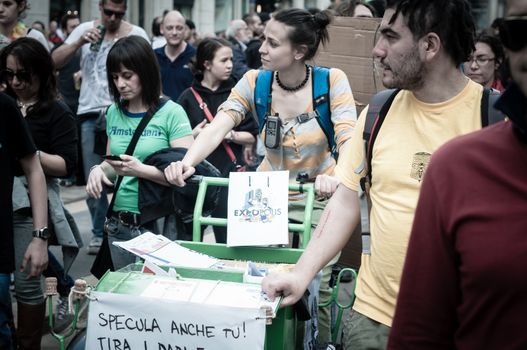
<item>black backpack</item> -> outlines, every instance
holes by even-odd
[[[387,89],[376,94],[371,98],[366,117],[363,135],[363,139],[365,150],[365,159],[359,168],[355,169],[355,173],[361,173],[366,167],[366,174],[360,179],[360,183],[362,192],[360,196],[361,220],[363,254],[369,254],[370,225],[369,224],[369,213],[371,206],[369,198],[369,191],[372,181],[372,154],[374,143],[387,114],[396,96],[400,91],[400,89]],[[505,120],[505,115],[493,107],[500,96],[499,92],[493,89],[484,88],[481,100],[481,123],[483,127]]]

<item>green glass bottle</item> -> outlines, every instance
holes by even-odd
[[[97,52],[99,51],[101,46],[104,39],[105,34],[106,30],[105,26],[103,24],[99,24],[97,27],[97,30],[98,28],[100,34],[100,38],[97,42],[91,43],[90,48],[91,51]]]

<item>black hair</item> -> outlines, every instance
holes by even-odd
[[[108,3],[108,1],[109,1],[115,4],[123,4],[123,2],[126,8],[127,4],[127,0],[100,0],[101,4],[103,5]]]
[[[158,104],[161,91],[161,82],[159,65],[150,44],[144,38],[134,35],[119,39],[109,51],[106,64],[109,89],[114,101],[120,110],[123,110],[127,103],[121,99],[120,94],[115,84],[112,75],[121,72],[121,65],[137,74],[142,88],[141,96],[143,104],[146,105],[149,111],[154,111]]]
[[[191,30],[192,30],[196,29],[196,25],[195,24],[192,20],[188,19],[185,19],[185,23],[187,27]]]
[[[18,62],[23,68],[23,70],[27,71],[38,78],[40,85],[38,91],[38,102],[30,108],[31,113],[45,108],[50,105],[53,101],[57,99],[57,85],[53,67],[53,62],[47,49],[37,40],[29,37],[23,37],[14,41],[4,48],[2,50],[0,54],[0,68],[2,71],[6,69],[8,56],[12,56],[16,58]],[[18,97],[6,81],[6,87],[5,93],[16,99]]]
[[[495,61],[498,65],[498,66],[502,64],[505,58],[505,54],[503,46],[500,40],[496,37],[491,35],[484,31],[478,34],[475,40],[475,44],[476,43],[480,42],[488,45],[491,49],[495,57]]]
[[[242,16],[242,20],[248,25],[252,24],[254,15],[255,16],[258,16],[258,14],[253,12],[248,12],[250,13],[247,13]]]
[[[383,17],[385,11],[386,5],[386,0],[370,0],[367,4],[373,8],[375,10],[374,15],[378,16],[379,17]]]
[[[304,60],[309,60],[314,57],[321,42],[324,46],[329,40],[329,36],[327,28],[332,19],[331,14],[329,10],[324,10],[312,16],[307,10],[301,9],[293,8],[291,9],[281,10],[274,15],[272,19],[291,27],[288,37],[293,45],[306,45],[308,49],[306,54]]]
[[[268,21],[270,20],[270,16],[269,13],[265,12],[261,12],[256,14],[259,16],[262,23],[263,24],[264,24]]]
[[[19,9],[18,14],[19,18],[21,18],[25,17],[26,13],[25,12],[30,9],[30,5],[28,2],[28,0],[15,0],[18,6],[22,3],[24,3],[24,7],[20,10]]]
[[[64,30],[65,31],[67,27],[67,22],[72,19],[79,19],[79,17],[77,13],[68,11],[61,19],[60,23],[62,30]]]
[[[41,26],[44,31],[46,30],[46,26],[45,25],[42,21],[38,20],[36,20],[31,24],[34,25],[36,24]]]
[[[161,26],[162,21],[162,17],[160,16],[156,17],[155,17],[152,22],[152,26],[151,29],[153,36],[161,36],[160,26]]]
[[[198,45],[196,49],[196,53],[195,58],[193,61],[193,69],[197,79],[201,81],[205,67],[204,65],[206,61],[212,61],[217,51],[222,47],[228,47],[233,48],[229,41],[219,38],[204,38]]]
[[[470,5],[467,0],[388,0],[387,4],[387,8],[395,9],[395,13],[391,19],[390,24],[394,22],[399,14],[404,15],[404,20],[416,40],[431,32],[436,33],[441,40],[441,43],[447,53],[452,59],[457,66],[466,61],[474,49],[474,41],[476,28]]]

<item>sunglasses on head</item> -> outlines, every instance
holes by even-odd
[[[527,35],[525,34],[527,30],[527,16],[509,16],[511,17],[506,17],[501,20],[498,27],[501,41],[506,48],[512,51],[518,51],[524,48],[527,44]]]
[[[120,19],[120,18],[124,17],[125,13],[125,12],[112,11],[112,10],[107,9],[103,8],[103,12],[106,16],[111,17],[114,15],[115,15],[115,17]]]
[[[21,70],[16,72],[8,69],[1,71],[1,77],[2,81],[11,81],[16,77],[19,81],[24,82],[30,82],[31,80],[31,73],[28,71]]]

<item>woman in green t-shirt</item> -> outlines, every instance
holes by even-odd
[[[125,241],[137,236],[146,230],[141,220],[141,214],[138,208],[138,179],[142,178],[167,186],[163,173],[155,167],[142,163],[145,158],[156,151],[171,147],[189,148],[193,141],[191,125],[182,107],[172,101],[160,100],[161,82],[158,63],[150,46],[142,37],[130,36],[121,39],[113,46],[108,55],[107,64],[109,87],[114,102],[107,111],[107,125],[106,130],[108,137],[107,154],[112,156],[93,168],[90,172],[86,188],[89,195],[96,198],[100,197],[104,185],[113,186],[110,174],[120,175],[123,179],[115,194],[116,198],[105,225],[105,231],[108,235],[112,260],[115,269],[121,268],[135,261],[134,255],[112,245],[116,241]],[[124,154],[142,117],[154,113],[138,140],[132,156]]]

